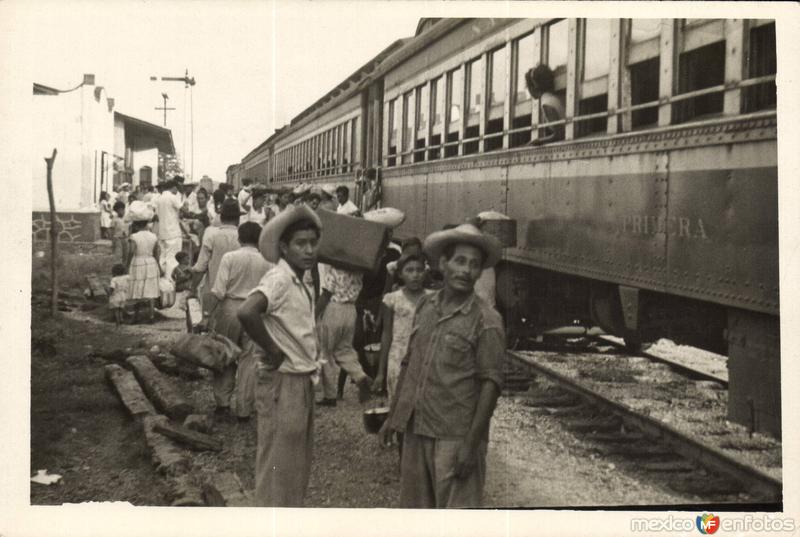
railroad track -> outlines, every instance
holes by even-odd
[[[778,505],[782,502],[781,443],[760,435],[750,435],[746,429],[726,421],[725,412],[727,395],[725,379],[655,356],[598,352],[596,347],[585,349],[564,347],[554,351],[507,351],[506,386],[510,392],[528,392],[521,400],[523,404],[544,409],[567,420],[567,426],[584,438],[602,454],[633,460],[637,469],[658,473],[675,491],[704,496],[723,497],[732,503],[746,501]],[[528,390],[535,377],[547,379],[552,388]],[[613,341],[601,340],[618,351],[623,347]]]
[[[644,357],[652,361],[664,364],[674,371],[684,375],[693,380],[704,380],[718,383],[727,390],[728,386],[728,380],[727,375],[716,374],[712,372],[690,366],[667,357],[643,350],[633,354]],[[602,344],[610,345],[621,351],[628,352],[623,341],[623,340],[604,335],[599,335],[594,337],[595,340]]]

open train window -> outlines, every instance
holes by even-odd
[[[754,78],[770,75],[775,75],[777,71],[776,54],[776,40],[775,25],[774,21],[751,28],[749,35],[748,76]],[[767,109],[774,109],[776,105],[776,85],[775,80],[745,88],[743,94],[743,112],[752,112]]]
[[[507,58],[507,49],[504,45],[489,54],[489,82],[487,120],[485,134],[484,151],[490,151],[502,149],[503,145],[504,116],[507,88],[506,64]]]
[[[509,140],[510,147],[517,147],[529,143],[531,139],[531,131],[533,107],[533,101],[527,89],[525,74],[538,63],[540,54],[540,34],[538,30],[517,40],[514,44],[513,83],[512,119],[511,130],[528,129],[512,133]]]
[[[546,50],[544,56],[546,59],[546,63],[554,73],[554,81],[555,95],[561,99],[562,103],[566,102],[567,71],[568,41],[568,22],[566,19],[546,26]]]
[[[447,103],[446,136],[445,140],[448,145],[444,148],[444,154],[445,158],[456,156],[458,155],[458,143],[460,139],[460,133],[459,131],[462,119],[464,88],[463,72],[460,68],[452,71],[447,74],[447,93],[446,97]]]
[[[690,19],[683,22],[681,34],[681,50],[678,60],[677,94],[683,94],[724,84],[725,68],[725,47],[723,21],[718,19]],[[722,91],[704,94],[674,103],[672,113],[673,123],[681,123],[705,116],[723,113],[724,100]]]
[[[403,97],[403,120],[402,153],[401,163],[409,163],[411,160],[410,152],[413,146],[412,143],[414,131],[414,92],[409,90]]]
[[[360,130],[358,124],[359,118],[357,117],[350,121],[351,140],[351,170],[353,169],[353,165],[359,162],[361,157],[360,148],[361,139],[360,136]]]
[[[428,160],[434,160],[439,159],[441,152],[439,147],[442,142],[442,134],[444,121],[445,99],[445,92],[443,86],[443,76],[431,81],[430,88],[430,106],[431,128],[431,134],[428,152]]]
[[[420,162],[425,160],[425,153],[428,123],[427,118],[429,103],[429,91],[427,85],[421,85],[416,89],[415,108],[415,117],[416,115],[414,130],[415,134],[413,162]]]
[[[332,129],[333,137],[332,151],[331,174],[334,175],[337,173],[337,166],[340,161],[341,145],[341,138],[339,126]]]
[[[630,86],[630,104],[634,106],[652,102],[654,106],[633,111],[630,115],[630,127],[634,129],[656,124],[658,120],[658,106],[660,75],[660,39],[662,23],[660,19],[631,19],[627,56]]]
[[[389,100],[388,107],[387,126],[388,132],[387,166],[391,167],[395,166],[397,162],[396,158],[397,148],[397,129],[396,106],[398,99]]]
[[[583,49],[582,56],[582,82],[580,86],[580,98],[578,104],[578,116],[587,115],[606,112],[608,107],[608,77],[610,66],[611,21],[607,19],[585,19],[582,28],[582,34]],[[599,132],[605,133],[607,129],[607,117],[595,118],[577,121],[575,135],[579,137]]]
[[[482,88],[481,79],[483,76],[483,57],[474,60],[467,64],[467,93],[465,101],[467,106],[465,120],[463,155],[477,153],[479,149],[480,123],[480,114],[482,106]],[[465,141],[473,138],[475,138],[471,141]]]
[[[341,163],[342,161],[341,173],[347,173],[349,170],[349,135],[348,131],[349,129],[349,125],[347,121],[341,126],[342,136],[342,156]]]

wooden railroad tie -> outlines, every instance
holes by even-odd
[[[202,451],[210,450],[218,452],[222,450],[222,443],[210,435],[189,429],[185,427],[171,423],[167,421],[162,421],[154,425],[154,430],[159,433],[188,447],[195,450]]]
[[[172,382],[156,368],[148,357],[143,356],[130,356],[126,361],[133,369],[145,392],[153,402],[157,408],[172,418],[181,420],[193,412],[192,406],[180,394]]]

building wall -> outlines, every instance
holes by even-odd
[[[34,210],[50,210],[46,185],[46,166],[43,158],[50,156],[55,147],[57,154],[53,169],[53,187],[56,210],[62,212],[97,211],[98,194],[105,186],[100,183],[104,174],[107,179],[106,184],[110,183],[111,167],[111,158],[114,148],[114,132],[113,111],[110,112],[104,89],[89,85],[85,85],[75,91],[57,95],[33,95],[32,130],[32,204]],[[101,165],[103,152],[107,153],[105,174]]]
[[[158,183],[158,149],[155,147],[142,147],[137,144],[133,150],[133,185],[134,187],[140,184],[140,176],[142,167],[149,166],[151,169],[151,183],[154,185]],[[136,140],[142,141],[140,138]]]

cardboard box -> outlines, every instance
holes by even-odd
[[[322,237],[318,252],[319,261],[329,264],[335,267],[348,270],[374,272],[378,270],[380,261],[389,242],[389,228],[378,223],[321,209],[318,213],[323,225]]]

